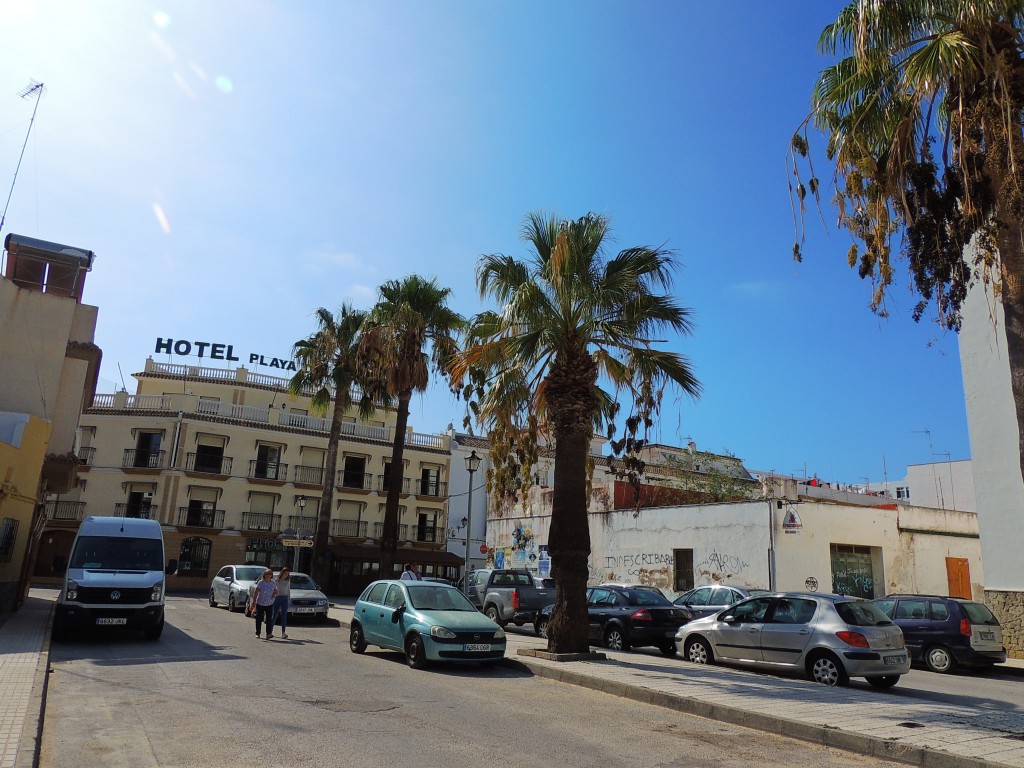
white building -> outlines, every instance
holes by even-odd
[[[891,498],[918,506],[978,512],[975,493],[973,462],[969,459],[908,465],[906,475],[903,479],[869,484],[866,489],[873,492],[881,492]]]

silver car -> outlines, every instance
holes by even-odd
[[[220,603],[225,603],[229,611],[246,610],[250,587],[263,576],[265,565],[228,565],[222,567],[212,581],[208,598],[210,606],[215,607]]]
[[[850,596],[810,593],[776,593],[752,597],[713,615],[698,619],[679,628],[675,640],[678,653],[691,662],[704,664],[720,661],[777,670],[801,670],[812,680],[828,685],[846,685],[851,677],[864,677],[875,688],[890,688],[910,669],[910,656],[905,646],[902,631],[871,602]]]
[[[292,572],[289,579],[291,583],[288,613],[290,618],[297,616],[312,616],[318,623],[325,623],[328,618],[329,603],[328,599],[311,577],[302,573]],[[250,608],[255,592],[255,582],[248,588],[248,597],[246,609],[246,616],[251,616]]]

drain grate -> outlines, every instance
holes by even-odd
[[[913,722],[902,722],[897,724],[899,726],[909,728],[923,728],[928,727],[924,724]]]

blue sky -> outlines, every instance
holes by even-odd
[[[0,6],[0,187],[6,199],[34,105],[16,96],[33,79],[47,84],[1,236],[11,232],[92,249],[98,256],[84,298],[100,308],[97,342],[103,349],[102,392],[141,369],[158,337],[231,343],[237,351],[287,358],[293,342],[313,330],[312,311],[347,301],[368,309],[382,281],[418,272],[453,289],[453,307],[468,316],[482,309],[473,272],[480,253],[527,254],[518,237],[524,214],[537,209],[573,218],[592,210],[612,217],[615,250],[635,245],[668,246],[682,263],[674,293],[694,312],[695,334],[669,343],[688,356],[705,390],[699,401],[668,396],[655,439],[738,455],[751,468],[853,483],[903,477],[907,464],[970,457],[956,336],[909,317],[915,300],[904,286],[893,289],[889,320],[868,311],[869,288],[844,261],[851,240],[836,229],[833,208],[811,217],[803,264],[791,260],[794,231],[785,164],[789,136],[807,113],[816,73],[830,62],[816,52],[817,35],[843,4],[829,0],[778,3],[572,2],[198,2],[7,0]],[[417,431],[436,432],[461,421],[463,407],[440,387],[412,405],[411,423]]]

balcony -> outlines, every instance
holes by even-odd
[[[439,533],[441,529],[435,526],[415,525],[411,527],[414,535],[414,541],[418,542],[435,543],[439,541]]]
[[[247,512],[242,514],[242,526],[243,530],[268,532],[280,532],[281,515],[269,513],[261,513]]]
[[[151,451],[143,449],[125,449],[122,462],[122,468],[127,469],[162,469],[165,465],[165,451]]]
[[[218,509],[199,509],[188,507],[179,507],[177,512],[176,525],[183,527],[195,527],[221,530],[224,526],[225,511]]]
[[[367,534],[367,527],[368,525],[366,521],[331,519],[330,535],[334,536],[366,539]]]
[[[196,413],[243,421],[257,422],[266,424],[270,423],[270,409],[223,402],[217,400],[199,399]]]
[[[369,473],[360,473],[341,470],[337,472],[337,487],[341,489],[369,491],[372,487],[373,474]]]
[[[286,482],[288,465],[276,462],[261,460],[250,460],[249,467],[249,479],[263,480],[281,483]]]
[[[322,487],[324,476],[324,468],[320,467],[301,465],[295,465],[293,468],[293,483],[297,485],[305,485]]]
[[[119,517],[149,519],[157,519],[157,505],[146,503],[130,503],[119,503],[115,504],[115,508],[114,515]]]
[[[84,469],[92,466],[95,452],[95,447],[80,447],[77,452],[77,454],[80,464],[79,469]]]
[[[421,479],[415,483],[415,491],[418,496],[436,498],[443,498],[447,496],[447,482],[436,480],[425,480]]]
[[[389,475],[378,475],[376,489],[379,493],[386,494],[389,489],[391,480]],[[410,483],[409,478],[402,478],[401,483],[400,493],[408,496]]]
[[[408,539],[408,525],[399,525],[398,529],[397,540],[402,541]],[[374,538],[378,539],[382,537],[384,524],[383,522],[374,523]]]
[[[185,471],[205,474],[227,476],[231,474],[232,458],[218,455],[191,453],[187,453]]]
[[[287,426],[311,431],[324,432],[329,432],[330,428],[330,419],[289,412],[282,415],[281,423]]]
[[[48,519],[55,520],[80,521],[84,518],[86,503],[79,501],[48,501],[46,504],[46,514]]]
[[[311,534],[315,533],[318,521],[316,517],[292,515],[288,517],[288,527],[299,532],[305,531]]]

